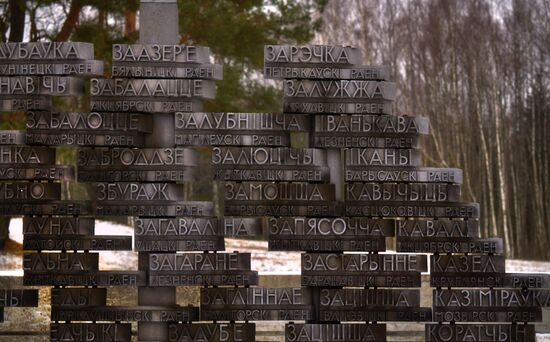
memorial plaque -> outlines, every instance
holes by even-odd
[[[13,164],[9,166],[0,165],[0,180],[30,180],[39,181],[44,180],[48,181],[59,180],[74,180],[74,166],[58,166],[38,165],[30,167],[25,167],[24,164]]]
[[[67,76],[71,75],[80,76],[98,76],[103,75],[104,69],[103,61],[95,60],[72,60],[60,61],[56,60],[48,61],[41,61],[37,60],[32,62],[20,60],[10,60],[8,64],[3,64],[0,60],[0,74],[10,76],[40,76],[44,75],[53,76]]]
[[[82,95],[84,88],[84,82],[82,79],[70,76],[43,76],[39,77],[35,76],[13,76],[9,77],[5,76],[0,76],[0,95],[9,96],[20,95],[18,96],[38,95],[71,96]]]
[[[223,79],[223,66],[216,64],[174,63],[142,62],[137,63],[129,62],[113,62],[112,69],[112,77],[135,78],[153,78],[184,79],[200,79],[219,80]]]
[[[330,178],[329,168],[321,166],[308,166],[304,167],[294,166],[254,166],[243,169],[243,166],[220,166],[213,166],[213,180],[218,181],[239,181],[244,182],[248,181],[273,182],[329,182]]]
[[[79,149],[77,153],[77,167],[84,169],[92,169],[133,170],[172,170],[187,166],[196,166],[196,156],[195,151],[185,148],[162,148],[156,149],[148,148],[144,149],[116,148],[97,148],[93,149]]]
[[[229,203],[226,201],[224,208],[224,212],[226,216],[293,216],[330,217],[341,216],[342,208],[340,204],[336,202],[316,201],[312,201],[305,203],[302,201],[284,201],[284,203],[274,203],[271,201],[255,201],[251,203],[250,201],[233,201]]]
[[[341,102],[324,101],[320,99],[313,101],[306,102],[303,100],[292,99],[286,98],[283,104],[284,113],[319,114],[393,114],[393,108],[391,102],[377,102],[373,101],[369,102]]]
[[[92,43],[72,42],[36,42],[18,43],[9,42],[5,43],[0,43],[0,63],[11,63],[13,59],[14,61],[32,60],[88,60],[94,58],[94,48]]]
[[[320,341],[327,342],[374,342],[386,340],[386,324],[303,324],[287,323],[285,326],[285,342],[316,342]]]
[[[171,97],[186,98],[214,98],[216,93],[216,87],[214,81],[197,79],[135,79],[120,78],[116,79],[91,79],[91,96],[99,98],[121,97],[124,98],[138,98],[142,97],[149,98],[167,98]]]
[[[398,217],[439,218],[455,218],[474,219],[479,218],[479,203],[445,202],[446,203],[431,202],[390,202],[378,201],[371,204],[366,204],[366,202],[351,202],[347,201],[345,208],[345,216],[352,216],[377,217],[390,217],[394,218]]]
[[[394,223],[390,220],[374,220],[359,218],[268,218],[269,238],[268,242],[269,250],[278,251],[386,251],[385,236],[394,236],[393,227]]]
[[[0,182],[0,200],[13,202],[14,201],[22,201],[29,202],[38,201],[61,200],[61,183],[49,183],[27,182]]]
[[[374,310],[384,308],[392,308],[399,307],[408,308],[420,306],[420,290],[415,290],[373,289],[320,289],[320,304],[321,308],[332,307],[345,307],[352,310],[359,308],[370,308]]]
[[[107,288],[51,288],[51,306],[59,308],[86,307],[103,306],[107,305]]]
[[[141,271],[62,271],[64,272],[57,271],[54,273],[50,271],[30,272],[26,271],[23,280],[24,286],[130,286],[134,287],[147,285],[147,279],[145,273]]]
[[[412,201],[435,202],[458,201],[460,198],[460,186],[456,185],[424,183],[410,183],[405,184],[401,183],[345,183],[345,200],[352,202],[392,201]]]
[[[26,215],[30,216],[35,215],[41,215],[45,216],[56,215],[91,215],[91,209],[89,201],[49,201],[46,203],[34,202],[36,203],[22,203],[10,201],[11,202],[0,202],[0,215],[17,216]]]
[[[392,167],[391,166],[377,167],[346,166],[345,171],[344,178],[346,182],[404,182],[408,183],[419,182],[444,183],[462,184],[463,180],[463,175],[462,170],[458,169],[443,168],[405,167],[398,166]]]
[[[261,236],[263,233],[263,229],[262,218],[251,218],[231,217],[225,216],[222,227],[222,235],[229,237],[250,236]]]
[[[113,62],[125,62],[131,65],[155,62],[153,63],[198,63],[200,64],[209,63],[210,59],[210,50],[208,47],[189,45],[172,45],[150,44],[113,44],[112,49],[112,54]]]
[[[304,115],[287,115],[280,113],[187,113],[177,112],[175,118],[175,145],[203,145],[210,146],[214,145],[227,146],[290,146],[290,131],[307,131],[310,123]]]
[[[187,201],[153,201],[157,204],[142,204],[143,200],[138,201],[99,202],[96,208],[96,215],[101,216],[131,216],[154,217],[196,216],[212,216],[213,212],[213,206],[212,202]]]
[[[233,167],[238,166],[242,168],[248,166],[252,167],[263,166],[269,167],[278,166],[297,166],[304,167],[327,166],[326,150],[303,148],[305,149],[289,148],[253,147],[213,147],[212,158],[212,164],[216,167]]]
[[[433,308],[433,321],[440,322],[510,322],[514,323],[525,322],[538,322],[542,321],[542,312],[540,307],[514,307],[510,308],[506,307],[497,308],[493,307],[489,308],[481,307],[459,308]]]
[[[315,132],[334,135],[339,134],[365,133],[376,134],[384,134],[390,136],[413,136],[421,134],[425,135],[429,134],[429,120],[427,117],[417,116],[379,115],[317,115],[315,118]]]
[[[194,236],[187,236],[183,239],[178,239],[173,237],[165,236],[163,237],[150,238],[136,237],[135,240],[135,249],[139,252],[165,252],[188,251],[225,251],[225,244],[223,236],[210,236],[206,237]]]
[[[108,113],[92,112],[88,113],[74,112],[53,112],[31,111],[26,113],[26,127],[28,131],[40,130],[44,130],[48,132],[55,131],[69,131],[74,134],[74,131],[115,133],[113,132],[138,132],[151,133],[152,129],[153,121],[151,116],[146,114],[132,113]]]
[[[374,166],[419,166],[420,162],[420,155],[419,151],[410,149],[364,149],[353,148],[345,150],[345,168],[357,166],[361,167]]]
[[[53,321],[114,321],[161,322],[167,322],[182,321],[186,322],[198,320],[199,313],[197,307],[189,306],[185,307],[139,306],[135,307],[117,306],[106,306],[102,307],[76,308],[64,308],[62,309],[52,308],[51,317]]]
[[[34,307],[38,306],[38,296],[39,298],[38,290],[20,289],[0,289],[0,310],[4,307]]]
[[[25,131],[19,130],[0,130],[0,145],[21,145],[25,144]]]
[[[457,220],[439,219],[435,220],[425,219],[408,220],[396,220],[395,223],[396,236],[400,237],[429,238],[435,237],[452,238],[479,237],[479,221],[469,220]]]
[[[25,237],[30,236],[45,236],[49,235],[53,236],[62,235],[68,235],[85,236],[94,234],[95,219],[91,217],[23,217],[23,233]]]
[[[301,256],[302,274],[317,273],[323,273],[327,275],[333,275],[347,273],[351,275],[360,272],[377,272],[381,271],[392,272],[423,272],[427,271],[427,255],[403,254],[347,254],[325,253],[303,253]]]
[[[191,239],[195,237],[224,236],[250,236],[261,235],[261,219],[250,219],[225,217],[223,223],[219,222],[217,218],[179,217],[175,219],[164,218],[150,219],[139,218],[135,220],[134,233],[136,237],[150,237],[154,238],[164,236],[174,239],[182,238],[183,239]]]
[[[450,342],[467,341],[469,340],[483,342],[491,342],[495,341],[506,342],[524,342],[535,341],[536,338],[534,325],[496,324],[426,324],[425,337],[425,341],[432,342],[448,341]]]
[[[296,101],[300,99],[306,100],[311,99],[322,99],[325,101],[335,100],[339,102],[345,102],[345,100],[356,102],[378,100],[386,100],[393,101],[396,97],[396,86],[394,82],[376,81],[348,80],[285,80],[284,87],[284,98]]]
[[[13,112],[18,112],[32,110],[50,110],[52,105],[51,96],[47,95],[33,95],[32,97],[27,95],[0,95],[0,111]]]
[[[203,111],[202,101],[192,98],[183,97],[165,98],[128,97],[117,97],[113,96],[109,97],[100,97],[96,96],[91,98],[91,111],[110,112],[134,112],[157,113],[190,112]]]
[[[327,309],[320,308],[320,321],[332,322],[337,321],[359,321],[363,322],[367,321],[374,322],[392,321],[401,322],[432,322],[432,309],[423,307],[409,308],[394,308],[382,309],[378,308],[372,309],[351,309],[344,307],[339,307],[333,306]]]
[[[234,323],[230,324],[224,323],[201,323],[197,324],[169,324],[169,337],[168,341],[173,342],[200,341],[216,341],[239,342],[256,342],[256,326],[252,323]]]
[[[430,269],[433,274],[442,273],[448,273],[450,275],[485,273],[505,273],[505,256],[483,255],[434,255],[430,257]]]
[[[473,287],[496,288],[546,288],[550,287],[550,275],[546,274],[528,273],[486,273],[472,275],[468,274],[463,274],[455,275],[444,273],[432,273],[430,276],[430,286],[441,288],[448,287],[469,288]]]
[[[454,237],[397,237],[396,242],[396,252],[403,252],[428,253],[472,253],[495,254],[500,254],[504,253],[503,242],[501,238],[486,238]]]
[[[265,202],[282,203],[288,201],[304,202],[327,201],[335,201],[335,189],[333,184],[290,183],[253,182],[225,182],[224,193],[225,203],[230,204],[234,201],[242,202],[251,201]]]
[[[99,253],[25,253],[23,256],[23,270],[33,272],[43,272],[62,271],[87,271],[98,270],[99,266]]]
[[[108,201],[150,202],[162,203],[168,201],[185,200],[185,195],[183,186],[177,184],[165,183],[142,183],[119,182],[115,183],[97,183],[97,201]]]
[[[28,250],[63,250],[98,251],[102,250],[117,251],[130,251],[133,249],[132,242],[132,236],[119,236],[109,235],[99,236],[101,235],[93,236],[67,235],[56,236],[46,235],[33,236],[25,236],[23,243],[23,249]]]
[[[313,299],[310,290],[305,288],[202,288],[200,293],[201,313],[201,320],[232,321],[252,321],[275,320],[311,320],[313,317]]]
[[[307,116],[303,115],[291,115],[280,113],[239,113],[217,112],[200,112],[198,113],[176,113],[175,118],[175,125],[176,131],[180,130],[199,131],[210,131],[217,132],[226,131],[229,133],[238,133],[238,131],[309,131],[310,125]]]
[[[253,285],[257,285],[258,281],[257,272],[251,270],[250,253],[190,253],[176,254],[172,253],[154,254],[149,254],[148,266],[149,272],[149,284],[153,286],[192,286],[233,285],[238,286]]]
[[[349,46],[304,45],[264,45],[264,58],[265,66],[290,66],[294,65],[304,67],[309,65],[336,66],[354,66],[361,63],[361,54],[359,49]]]
[[[49,132],[46,130],[33,130],[28,132],[26,138],[27,144],[32,145],[59,146],[95,146],[140,147],[144,146],[145,142],[145,136],[140,133],[136,133],[132,132],[128,133],[110,133],[102,134],[81,132],[81,133],[53,132]]]
[[[268,79],[331,79],[340,80],[344,79],[363,80],[388,80],[390,72],[388,67],[382,66],[341,67],[335,67],[318,65],[317,67],[304,67],[298,66],[294,67],[290,66],[265,66],[263,76]]]
[[[55,165],[56,161],[56,153],[55,149],[40,147],[18,146],[0,146],[0,164],[8,164],[5,166],[10,166],[14,167],[14,164],[21,167],[38,164],[47,165]]]
[[[331,134],[313,133],[313,146],[319,148],[401,148],[403,149],[420,148],[420,142],[418,137],[390,137],[381,135],[367,136],[363,133],[348,133],[344,135],[333,135]]]
[[[65,342],[69,341],[76,342],[97,341],[108,342],[131,342],[131,324],[95,323],[52,323],[50,326],[50,342]]]
[[[502,308],[505,310],[509,308],[528,307],[550,307],[550,290],[542,289],[532,289],[528,290],[522,289],[500,289],[496,290],[476,289],[446,290],[433,290],[433,308],[439,308],[443,307],[450,308],[456,308],[473,309],[477,307],[492,308]]]

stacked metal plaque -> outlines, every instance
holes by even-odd
[[[193,330],[185,323],[198,320],[198,308],[176,306],[176,286],[217,284],[228,279],[238,278],[232,267],[245,267],[247,255],[204,253],[224,249],[224,242],[217,219],[213,217],[212,203],[190,201],[183,183],[192,180],[192,171],[196,164],[194,150],[174,146],[174,113],[201,110],[203,99],[215,97],[215,79],[221,79],[221,67],[210,63],[210,52],[208,48],[193,45],[157,44],[141,40],[143,44],[113,45],[113,79],[92,79],[92,109],[101,113],[113,111],[130,118],[137,131],[145,133],[143,139],[125,148],[80,149],[78,156],[79,179],[96,182],[98,216],[136,216],[134,228],[135,248],[139,253],[139,269],[143,276],[138,285],[138,307],[124,310],[128,312],[154,310],[160,314],[151,318],[144,316],[129,320],[138,320],[138,337],[140,341],[172,340],[172,336],[186,334],[180,330]],[[141,14],[146,16],[152,14],[144,9]]]
[[[54,228],[54,222],[79,222],[78,215],[90,215],[90,207],[88,202],[62,200],[61,182],[74,179],[74,169],[70,166],[56,165],[56,150],[48,143],[37,143],[25,131],[1,131],[1,167],[1,215],[23,216],[24,249],[37,252],[23,254],[24,285],[39,286],[58,286],[61,278],[82,275],[83,269],[78,267],[78,260],[89,259],[89,255],[75,252],[79,250],[89,250],[93,242],[102,243],[101,239],[94,240],[88,236],[78,237],[69,229],[60,225]],[[84,81],[78,77],[102,73],[103,63],[93,60],[93,45],[85,43],[68,43],[37,42],[33,43],[0,43],[1,56],[0,61],[0,111],[27,111],[28,116],[34,113],[50,114],[52,96],[77,96],[83,93]],[[1,290],[2,306],[38,306],[38,290]]]
[[[431,309],[420,307],[420,272],[428,270],[426,256],[410,254],[378,254],[386,250],[385,238],[394,235],[394,220],[383,217],[393,215],[367,215],[350,210],[354,199],[359,208],[376,203],[383,198],[375,198],[374,193],[384,195],[384,199],[391,201],[402,200],[397,184],[384,185],[382,180],[372,180],[368,183],[345,183],[343,198],[341,186],[341,163],[344,156],[346,176],[350,165],[365,171],[370,165],[390,169],[399,163],[410,163],[419,159],[418,152],[411,149],[418,146],[418,132],[401,137],[394,131],[403,126],[427,125],[423,121],[410,118],[390,116],[395,95],[395,84],[387,81],[389,72],[386,68],[360,66],[361,57],[358,49],[341,46],[266,46],[264,75],[269,78],[284,79],[284,112],[308,114],[311,124],[310,146],[328,155],[331,181],[338,187],[337,198],[346,204],[345,211],[340,211],[331,217],[326,213],[315,218],[282,218],[270,220],[269,246],[271,250],[286,250],[303,251],[301,275],[302,285],[309,288],[316,298],[314,315],[304,324],[286,324],[286,341],[358,341],[369,335],[369,340],[381,341],[386,339],[386,326],[377,322],[394,321],[426,321],[431,319]],[[347,323],[353,321],[372,322],[366,325]],[[368,199],[359,195],[371,193]]]

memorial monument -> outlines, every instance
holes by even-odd
[[[132,341],[132,322],[139,341],[257,341],[255,321],[285,321],[285,341],[387,341],[387,322],[424,322],[426,341],[535,341],[534,322],[542,321],[542,307],[550,307],[549,275],[506,272],[501,238],[479,238],[479,205],[460,201],[461,169],[422,167],[420,152],[422,137],[430,132],[428,118],[394,114],[395,87],[387,67],[363,66],[360,51],[350,46],[266,45],[264,77],[284,81],[282,113],[252,113],[203,112],[202,100],[216,97],[216,80],[222,79],[222,67],[214,63],[208,47],[180,44],[176,0],[141,0],[139,44],[114,44],[112,78],[103,78],[103,63],[93,60],[93,45],[85,43],[0,43],[0,111],[26,111],[26,131],[0,131],[0,214],[23,215],[24,286],[51,286],[51,341]],[[301,286],[281,288],[258,287],[258,273],[251,269],[251,253],[226,252],[224,236],[241,237],[259,236],[268,231],[269,250],[301,252]],[[223,182],[223,214],[215,216],[212,202],[193,201],[186,188],[196,172],[195,146],[211,146],[213,181]],[[50,96],[82,96],[84,77],[99,77],[91,79],[91,112],[56,112]],[[94,234],[95,217],[132,217],[135,237]],[[99,269],[100,251],[138,251],[138,263],[121,272]],[[0,289],[0,322],[4,307],[37,306],[37,289]],[[62,199],[61,180],[74,180],[75,173],[79,182],[92,182],[95,192],[90,202]],[[137,287],[137,304],[130,306],[109,305],[108,296],[111,286]],[[177,286],[200,286],[200,307],[177,302]],[[56,164],[56,146],[75,147],[77,168]],[[428,272],[433,290],[431,307],[421,306],[422,272]]]

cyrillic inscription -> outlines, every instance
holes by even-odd
[[[148,97],[161,97],[214,98],[216,93],[216,89],[214,81],[197,79],[135,79],[120,78],[116,79],[91,79],[91,95],[97,97],[127,97],[131,98]]]
[[[338,135],[318,133],[313,133],[313,146],[321,148],[400,148],[407,149],[419,147],[419,141],[418,137],[396,137],[374,136],[366,136],[362,133],[348,133],[344,135]]]
[[[183,100],[177,97],[171,98],[148,98],[138,97],[132,98],[106,97],[92,97],[90,102],[92,111],[113,112],[117,111],[124,112],[166,113],[183,112],[190,112],[203,111],[202,101],[191,98],[186,98]]]
[[[337,271],[339,274],[348,273],[352,275],[357,272],[363,272],[367,271],[372,272],[383,271],[404,272],[408,271],[423,272],[427,271],[427,258],[425,255],[387,254],[347,254],[325,253],[305,253],[301,255],[302,274],[316,273],[317,274],[323,273],[327,275],[335,275]]]
[[[235,324],[219,323],[212,324],[204,323],[200,323],[198,324],[170,324],[168,336],[170,342],[197,341],[214,341],[237,342],[252,342],[256,341],[256,328],[254,323],[239,323]]]
[[[199,316],[198,308],[190,306],[182,307],[166,307],[166,308],[155,306],[151,307],[145,306],[134,307],[114,306],[103,306],[105,307],[81,308],[66,308],[60,309],[52,308],[51,315],[51,320],[56,321],[126,321],[151,322],[168,322],[181,321],[186,322],[198,320]]]
[[[326,166],[326,151],[317,149],[276,148],[262,147],[247,147],[243,148],[231,147],[213,147],[212,159],[212,163],[217,166],[232,166],[236,165],[243,166]]]
[[[503,242],[501,238],[488,238],[484,239],[480,238],[460,237],[397,237],[396,242],[396,252],[403,252],[426,253],[469,253],[498,254],[504,253]]]
[[[76,307],[99,306],[105,306],[107,303],[107,288],[51,288],[51,303],[52,307]]]
[[[185,253],[181,254],[173,253],[164,253],[160,254],[149,254],[149,269],[152,273],[157,272],[161,273],[164,272],[168,273],[173,272],[191,271],[195,272],[210,271],[250,270],[250,253]]]
[[[130,183],[121,182],[117,183],[97,183],[97,201],[151,201],[158,202],[184,200],[185,196],[183,187],[181,185],[168,183]]]
[[[438,290],[433,290],[433,304],[434,308],[439,307],[450,307],[470,308],[481,307],[490,308],[533,307],[550,307],[550,290],[533,289],[527,290],[517,290],[501,289],[497,290],[473,289],[451,290]]]
[[[28,250],[81,250],[85,251],[96,250],[132,250],[132,236],[115,236],[111,235],[99,236],[89,236],[67,235],[57,236],[45,235],[39,236],[25,236],[23,243],[23,249]]]
[[[201,319],[208,320],[224,320],[247,321],[272,320],[309,320],[312,316],[312,296],[309,290],[304,288],[203,288],[200,293],[201,313]]]
[[[12,76],[10,77],[0,76],[0,95],[8,96],[19,95],[47,95],[62,96],[81,95],[84,89],[84,81],[79,78],[68,76],[43,76],[39,77],[35,76]]]
[[[44,215],[48,216],[53,215],[91,215],[91,209],[90,202],[86,201],[49,201],[46,203],[26,203],[9,201],[7,202],[0,202],[0,215],[18,216],[23,215]]]
[[[473,287],[496,288],[546,288],[550,287],[550,275],[546,274],[512,273],[494,273],[484,274],[486,273],[472,275],[470,274],[461,274],[457,275],[441,273],[430,275],[430,286],[435,287],[457,287],[468,288]]]
[[[38,306],[38,290],[26,289],[9,289],[5,290],[0,288],[0,308],[7,307],[34,307]]]
[[[429,121],[428,117],[416,116],[372,115],[321,115],[315,117],[315,132],[336,134],[339,133],[365,133],[404,134],[429,134]]]
[[[25,272],[23,279],[24,286],[134,286],[147,286],[147,281],[145,273],[141,271],[67,271],[62,272],[58,271],[54,273],[50,271],[43,271],[39,272]]]
[[[204,79],[219,80],[223,79],[223,69],[221,65],[213,64],[200,64],[180,63],[160,65],[157,62],[145,63],[140,62],[139,66],[133,63],[119,62],[114,62],[112,68],[112,77],[139,78],[157,78],[192,79]]]
[[[394,82],[376,81],[346,80],[332,80],[328,81],[316,80],[285,80],[284,87],[284,98],[305,99],[319,98],[324,100],[333,99],[344,100],[348,99],[358,102],[362,100],[372,101],[373,100],[395,100],[396,94],[396,86]]]
[[[364,202],[355,203],[347,201],[345,209],[346,216],[385,217],[415,217],[438,218],[461,218],[474,219],[479,218],[479,203],[462,203],[458,202],[441,204],[436,202],[405,202],[401,203],[397,202],[385,202],[381,201],[371,205]]]
[[[435,255],[430,257],[430,268],[432,273],[505,273],[505,256],[481,255]]]
[[[75,217],[23,217],[23,232],[25,236],[40,235],[78,235],[85,236],[94,234],[95,218]]]
[[[309,128],[309,122],[305,115],[291,115],[280,113],[237,113],[215,112],[213,113],[199,112],[197,113],[176,113],[175,118],[175,126],[176,130],[204,130],[208,131],[229,130],[234,133],[235,130],[240,131],[261,131],[265,130],[270,131],[307,131]]]
[[[437,202],[456,201],[460,199],[460,186],[456,185],[425,183],[410,183],[405,184],[401,183],[346,183],[345,188],[345,200],[348,201],[358,202],[363,201],[367,202],[376,201],[412,201]]]
[[[19,165],[8,166],[0,165],[0,179],[5,180],[37,180],[35,181],[44,180],[74,180],[74,170],[73,166],[51,166],[45,165],[43,166],[37,165],[33,167],[25,167],[19,164]]]
[[[98,76],[103,75],[104,68],[103,61],[95,60],[56,61],[37,61],[29,63],[29,61],[16,61],[12,60],[7,64],[0,64],[0,74],[8,76],[22,75],[23,76],[40,76],[44,75],[53,76],[64,76],[68,75],[83,76]]]
[[[463,174],[461,169],[440,168],[423,168],[393,167],[359,167],[345,166],[345,181],[348,182],[432,182],[462,184],[463,178]]]
[[[302,99],[285,98],[283,105],[284,113],[322,114],[392,114],[393,110],[392,103],[388,101],[384,102],[377,101],[367,102],[334,102],[324,101],[320,99],[316,101],[309,101],[307,102]]]
[[[234,182],[226,182],[225,186],[224,195],[226,202],[237,201],[331,201],[335,200],[335,192],[333,184],[290,183],[247,182],[240,183]]]
[[[79,149],[77,153],[77,164],[79,168],[92,169],[96,170],[106,168],[114,170],[119,169],[128,170],[161,170],[176,169],[182,167],[196,165],[196,156],[193,150],[182,148],[148,149],[112,148],[98,148],[96,149]]]
[[[36,272],[45,271],[49,272],[56,271],[85,271],[98,270],[99,264],[99,253],[26,253],[23,257],[23,267],[24,271],[38,271]]]
[[[333,79],[340,80],[344,79],[365,80],[389,80],[389,68],[382,66],[367,66],[350,68],[332,67],[321,66],[313,67],[270,66],[266,66],[264,69],[264,77],[270,79]]]
[[[345,150],[345,167],[354,166],[359,166],[363,167],[368,166],[419,166],[420,162],[420,155],[419,151],[410,149],[367,149],[351,148]]]
[[[233,166],[215,165],[213,168],[213,180],[224,181],[248,181],[271,182],[275,181],[284,182],[328,182],[330,177],[329,168],[324,166],[307,166],[303,167],[299,166],[264,166],[264,165],[248,167],[244,170],[242,165],[237,169]]]
[[[0,145],[21,145],[25,144],[25,131],[13,130],[0,130]]]
[[[209,63],[210,55],[210,50],[208,47],[189,45],[177,45],[137,44],[113,44],[112,50],[113,54],[113,62],[129,62],[139,64],[138,62],[167,62],[200,63]]]
[[[7,164],[13,167],[15,166],[12,164],[32,164],[50,165],[55,165],[56,161],[56,153],[55,149],[40,147],[16,146],[0,146],[0,164]],[[19,167],[23,167],[25,165],[16,165]]]
[[[127,342],[131,341],[131,324],[96,323],[52,323],[50,326],[50,340],[53,342],[66,342],[70,341],[79,342],[89,341],[118,342]]]
[[[285,342],[316,342],[320,341],[327,342],[373,342],[386,340],[386,324],[301,324],[287,323],[285,326]]]
[[[88,113],[70,112],[51,112],[31,111],[26,113],[26,126],[27,130],[66,130],[71,131],[75,130],[90,131],[104,131],[112,133],[115,131],[125,131],[144,132],[151,133],[153,124],[152,117],[148,115],[135,113],[108,113],[92,112]]]
[[[18,111],[39,110],[50,110],[52,105],[50,95],[35,95],[31,96],[27,95],[0,95],[0,110],[10,112]]]
[[[138,201],[112,202],[99,202],[96,208],[96,215],[103,216],[132,216],[165,217],[188,216],[212,216],[213,212],[213,206],[212,202],[187,201],[166,201],[160,202],[156,200],[151,204],[143,204],[143,200]]]
[[[0,182],[0,200],[9,201],[36,201],[61,200],[61,183],[49,183],[27,182]]]
[[[340,321],[359,321],[363,322],[368,321],[374,322],[393,321],[429,322],[432,322],[432,309],[423,307],[407,308],[399,307],[401,308],[374,309],[351,309],[344,307],[332,307],[328,309],[320,309],[320,320],[329,322]]]
[[[535,340],[535,330],[533,325],[488,324],[426,324],[425,337],[425,341],[429,342],[450,341],[464,341],[470,339],[475,341],[486,342],[498,341],[505,342],[526,342]]]
[[[88,60],[94,58],[94,53],[93,44],[89,43],[75,42],[38,42],[16,43],[11,43],[0,43],[0,63],[5,63],[5,60]]]
[[[338,65],[356,65],[361,63],[361,55],[359,49],[349,46],[337,46],[315,45],[264,45],[264,59],[266,66],[281,64],[283,65],[296,63],[300,66],[305,66],[309,64]]]
[[[301,216],[322,217],[341,216],[342,212],[342,208],[340,204],[336,202],[318,202],[311,201],[307,202],[301,201],[285,201],[282,203],[273,203],[273,201],[255,201],[251,203],[250,201],[234,201],[226,202],[224,207],[226,216]]]

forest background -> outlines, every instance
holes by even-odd
[[[218,96],[204,106],[206,111],[232,111],[241,112],[280,111],[282,107],[282,82],[266,82],[261,75],[263,63],[263,44],[308,43],[352,45],[362,50],[364,64],[389,65],[398,88],[397,114],[426,115],[430,120],[430,135],[424,139],[422,153],[425,165],[464,168],[463,200],[480,202],[482,210],[481,228],[483,236],[503,236],[508,257],[550,261],[550,83],[550,2],[543,0],[421,0],[415,1],[375,0],[179,0],[181,43],[209,46],[215,55],[215,62],[224,65],[224,80],[218,82]],[[138,0],[0,0],[0,41],[81,41],[94,43],[96,58],[105,61],[105,76],[110,76],[111,44],[138,42]],[[187,187],[194,199],[220,202],[218,184],[213,184],[208,173],[201,172],[202,178]],[[0,124],[1,129],[24,129],[24,113],[1,113]],[[59,100],[55,104],[58,110],[89,111],[88,96],[75,99]],[[65,198],[73,199],[92,191],[92,186],[72,183],[65,186]],[[74,148],[60,148],[58,163],[74,164]],[[201,148],[201,169],[209,166],[209,152]],[[10,219],[3,219],[0,225],[6,226]]]

